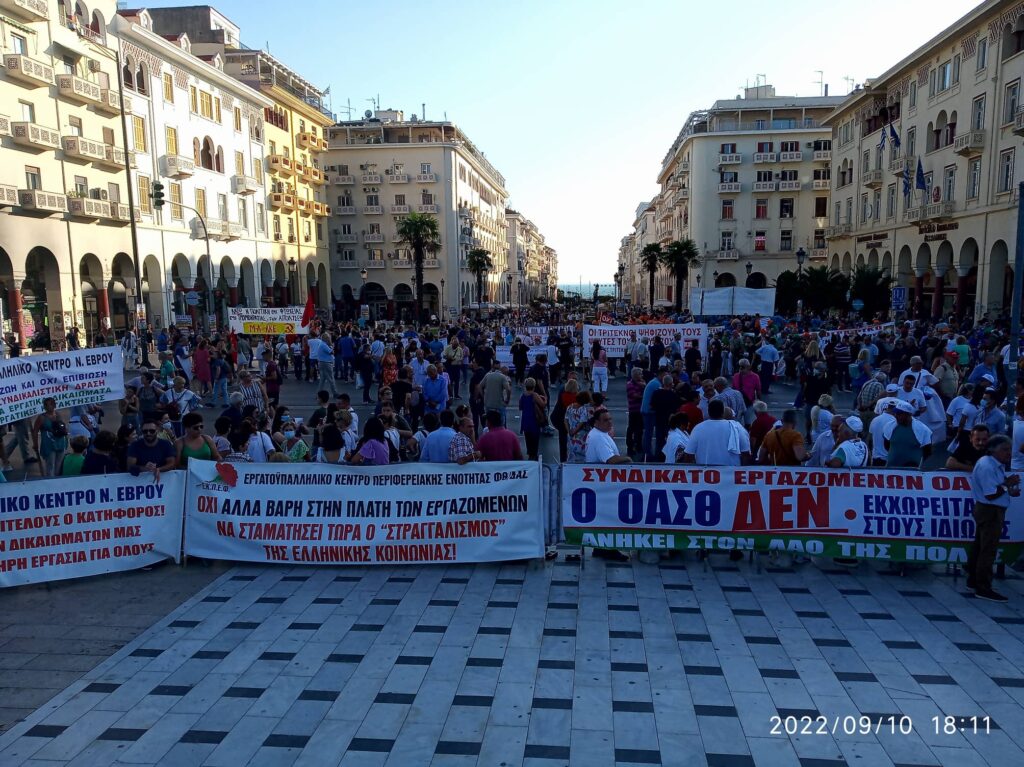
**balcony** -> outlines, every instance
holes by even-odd
[[[8,207],[15,206],[19,204],[18,190],[16,186],[5,184],[0,184],[0,207]]]
[[[391,205],[390,208],[390,214],[407,215],[410,211],[410,205]]]
[[[104,154],[103,158],[97,159],[96,164],[113,169],[124,169],[126,162],[126,154],[124,150],[116,146],[104,144]],[[134,158],[134,154],[132,154],[132,167],[135,167]]]
[[[331,174],[328,178],[328,183],[334,185],[351,185],[355,183],[355,178],[353,175]]]
[[[334,208],[334,213],[337,215],[355,215],[357,211],[356,207],[351,205],[339,205]]]
[[[849,235],[852,231],[852,225],[848,223],[845,223],[830,227],[825,228],[825,235],[826,239],[841,238]]]
[[[392,261],[392,267],[395,268],[405,269],[406,268],[412,268],[414,264],[412,260],[408,259],[398,259]]]
[[[0,0],[0,9],[8,12],[15,16],[30,22],[34,21],[45,20],[48,18],[48,9],[46,0]]]
[[[427,258],[429,259],[424,259],[423,264],[424,268],[440,268],[440,263],[439,259],[433,258]]]
[[[779,191],[800,191],[802,187],[802,183],[798,180],[787,180],[779,182]]]
[[[296,206],[295,195],[285,192],[275,192],[270,194],[269,203],[271,208],[277,210],[294,211]]]
[[[908,208],[904,211],[904,220],[908,222],[918,222],[922,220],[923,211],[923,207],[919,206],[918,207]]]
[[[813,161],[818,162],[831,162],[832,158],[832,149],[826,150],[815,150],[813,153]]]
[[[753,185],[753,192],[772,192],[776,191],[777,185],[775,181],[756,181]]]
[[[39,87],[52,85],[54,80],[54,71],[52,67],[22,54],[8,54],[3,57],[4,67],[8,77],[19,81],[31,87]]]
[[[437,182],[438,178],[436,173],[420,173],[416,175],[416,183],[432,183]]]
[[[69,216],[77,218],[86,218],[91,219],[104,218],[108,219],[111,217],[110,208],[110,203],[106,201],[80,197],[68,197],[67,202]]]
[[[439,206],[435,204],[421,204],[416,206],[416,211],[419,213],[428,213],[437,214],[439,211]]]
[[[16,144],[38,150],[57,150],[60,146],[60,137],[58,132],[32,122],[12,122],[11,127],[13,140]]]
[[[111,219],[119,223],[129,223],[129,208],[127,204],[110,202]],[[134,211],[134,217],[137,222],[141,219],[141,212],[139,208],[135,206]]]
[[[386,268],[386,261],[382,259],[374,259],[368,260],[365,264],[365,268],[370,269],[381,269]]]
[[[57,81],[58,91],[60,96],[75,103],[99,105],[102,101],[102,90],[99,85],[74,75],[66,74],[57,74]]]
[[[256,193],[262,189],[262,186],[255,178],[243,175],[233,175],[231,179],[231,187],[234,194],[246,196]]]
[[[293,170],[297,177],[301,179],[308,179],[308,173],[307,166],[302,163],[297,161],[293,161]]]
[[[165,155],[160,158],[160,163],[162,174],[166,177],[174,179],[180,179],[190,177],[195,173],[195,162],[190,158],[179,155]]]
[[[409,175],[404,173],[400,174],[392,174],[387,176],[387,180],[392,183],[409,183]]]
[[[831,179],[812,179],[812,189],[818,191],[829,191],[831,184]]]
[[[314,151],[327,151],[327,142],[323,139],[311,132],[300,132],[296,137],[296,142],[297,146]]]
[[[307,166],[308,170],[307,179],[311,184],[319,186],[326,184],[326,174],[321,170],[313,166]]]
[[[379,205],[367,205],[362,207],[362,213],[365,215],[381,215],[385,212],[383,206]]]
[[[73,135],[60,137],[65,157],[85,162],[103,160],[105,155],[105,148],[103,143],[86,139],[82,137]]]
[[[714,252],[714,256],[717,261],[739,261],[739,251],[736,249],[727,249]]]
[[[913,175],[916,165],[917,157],[908,155],[893,159],[889,164],[889,170],[893,175],[902,176],[907,170]]]
[[[382,183],[382,176],[379,174],[363,174],[361,178],[362,178],[362,183],[367,184],[378,184]]]
[[[312,202],[304,198],[296,196],[295,201],[295,207],[300,213],[307,214],[312,214]]]
[[[724,182],[718,184],[718,193],[737,193],[741,191],[742,184],[739,182]]]
[[[754,154],[754,164],[763,163],[773,163],[777,161],[777,155],[773,152],[759,152]]]
[[[923,207],[922,219],[929,220],[944,220],[952,217],[955,209],[955,203],[947,201],[929,204]]]
[[[884,171],[880,168],[864,171],[862,181],[864,186],[875,189],[880,188],[884,181]]]
[[[690,194],[690,190],[686,188],[681,188],[674,193],[672,200],[673,206],[678,205],[685,201],[689,200]]]
[[[0,114],[0,137],[5,136],[11,136],[11,121],[9,117],[5,115]]]
[[[363,235],[364,242],[369,243],[384,243],[384,235],[381,233],[370,233]]]
[[[1014,118],[1014,125],[1012,132],[1017,135],[1024,135],[1024,105],[1016,111]]]
[[[803,158],[803,152],[801,151],[780,152],[780,162],[802,162]]]
[[[292,176],[294,172],[294,166],[291,159],[283,155],[270,155],[268,158],[268,167],[271,172],[286,177]]]
[[[981,154],[984,148],[986,133],[984,130],[972,130],[955,137],[953,147],[955,153],[969,157]]]
[[[718,163],[721,165],[740,164],[742,161],[742,155],[737,153],[725,153],[718,155]]]
[[[34,189],[22,189],[18,191],[19,204],[23,210],[45,213],[52,213],[56,212],[63,213],[67,211],[67,197],[63,194]]]
[[[334,236],[335,242],[345,244],[353,244],[358,243],[358,235],[354,234],[337,234]]]
[[[682,161],[678,163],[678,172],[683,173],[690,173],[690,161]]]
[[[116,90],[112,89],[101,89],[101,94],[100,99],[96,106],[98,111],[111,115],[121,115],[121,104]]]
[[[331,209],[328,204],[319,202],[314,202],[313,207],[313,215],[319,217],[329,217],[331,214]]]
[[[809,258],[812,260],[823,260],[827,259],[828,255],[827,249],[823,248],[815,248],[810,251]]]

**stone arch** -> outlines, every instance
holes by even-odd
[[[866,266],[866,261],[864,253],[857,253],[855,265],[858,269]]]
[[[330,307],[332,303],[332,294],[331,287],[329,283],[329,277],[327,268],[325,264],[321,263],[317,267],[318,305],[322,307]]]
[[[211,138],[207,136],[201,140],[199,157],[200,165],[204,168],[212,170],[215,166],[215,162],[216,148]]]
[[[138,93],[145,95],[148,93],[149,86],[148,77],[149,72],[146,63],[140,60],[135,77],[135,87]]]
[[[879,257],[877,249],[873,248],[869,251],[867,258],[867,266],[871,268],[875,269],[879,268]]]
[[[255,273],[255,269],[251,260],[247,258],[242,258],[240,265],[240,276],[238,282],[238,304],[247,307],[256,307],[260,306],[259,298],[260,294],[259,286],[256,284]]]
[[[848,275],[852,274],[852,259],[851,255],[848,251],[843,254],[842,261],[842,265],[841,270],[843,274]]]
[[[893,264],[892,253],[886,250],[882,257],[880,265],[881,269],[887,274],[891,276],[893,273]]]
[[[310,288],[317,284],[317,279],[316,266],[310,259],[306,264],[305,287]],[[305,293],[300,297],[304,303],[306,299]]]
[[[990,252],[987,272],[988,278],[987,311],[997,311],[1004,306],[1004,297],[1007,292],[1005,282],[1011,273],[1008,263],[1008,249],[1005,241],[998,239],[992,246]]]
[[[223,147],[218,145],[216,151],[214,159],[215,161],[215,170],[220,173],[223,173],[225,168],[224,161],[224,154]]]
[[[22,316],[23,322],[31,321],[31,327],[22,327],[26,338],[32,348],[50,348],[49,321],[51,313],[62,312],[63,308],[60,273],[58,262],[53,252],[43,246],[37,246],[30,251],[25,262],[25,278],[21,284],[21,291],[23,312]]]
[[[830,270],[838,272],[840,269],[841,264],[840,259],[838,253],[834,253],[831,258],[829,266]]]
[[[954,254],[952,243],[947,240],[941,243],[936,254],[935,265],[937,270],[943,270],[947,271],[953,268]]]
[[[101,42],[105,40],[106,23],[102,14],[99,10],[93,10],[90,19],[89,29]]]
[[[736,278],[731,272],[724,272],[722,273],[718,273],[715,277],[715,287],[736,287]]]
[[[1024,50],[1024,15],[1020,15],[1013,25],[1007,24],[1003,27],[1001,53],[1004,60]]]
[[[913,259],[910,247],[904,244],[900,251],[897,262],[897,270],[896,277],[898,284],[904,287],[910,287],[913,283],[914,276],[913,263]]]
[[[921,243],[918,249],[914,265],[915,270],[922,270],[927,271],[931,269],[931,249],[928,243]]]
[[[160,262],[156,255],[150,254],[143,259],[143,279],[142,283],[143,295],[143,302],[146,306],[147,320],[154,328],[162,327],[166,319],[165,315],[166,309],[165,302],[164,273]]]
[[[130,256],[123,252],[119,252],[114,257],[111,268],[111,274],[108,286],[110,297],[110,316],[113,329],[119,334],[125,332],[132,324],[132,315],[135,311],[136,295],[136,272],[134,263]]]
[[[122,78],[123,84],[126,89],[134,89],[134,76],[135,71],[134,66],[134,59],[130,55],[125,57],[122,69]]]
[[[763,289],[767,287],[767,277],[761,272],[753,272],[746,278],[746,288]]]
[[[219,275],[219,280],[224,280],[229,286],[236,285],[239,278],[237,269],[230,257],[224,256],[220,262],[218,271]]]

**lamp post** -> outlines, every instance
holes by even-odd
[[[368,277],[368,273],[366,269],[362,268],[359,273],[362,280],[362,288],[360,294],[360,304],[361,306],[366,304],[366,285]]]
[[[513,276],[510,270],[507,275],[507,284],[508,288],[507,295],[510,311],[512,306],[512,288]]]
[[[803,265],[805,261],[807,256],[806,252],[802,246],[796,251],[796,256],[798,267],[798,280],[802,275]]]
[[[704,292],[701,286],[702,276],[699,272],[696,276],[696,281],[700,297],[699,316],[703,316],[704,300]]]
[[[443,277],[440,279],[441,297],[441,308],[442,316],[447,314],[447,308],[445,304],[444,294],[445,284],[445,280]]]
[[[296,266],[296,261],[294,257],[289,257],[288,261],[290,289],[289,290],[289,303],[293,306],[296,302],[296,298],[297,294],[296,289],[296,284],[298,277]]]

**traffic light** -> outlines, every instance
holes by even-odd
[[[161,208],[165,204],[164,193],[164,187],[162,183],[158,181],[152,184],[151,196],[154,208]]]

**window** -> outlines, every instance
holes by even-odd
[[[784,153],[789,152],[800,152],[800,145],[798,141],[781,141],[780,144],[780,151]]]
[[[235,171],[236,175],[243,176],[245,175],[245,165],[244,154],[239,151],[234,151],[235,167]]]
[[[235,131],[242,132],[242,113],[240,107],[233,107],[233,126]]]
[[[842,205],[840,201],[836,201],[834,206],[835,212],[835,218],[834,223],[837,225],[842,223],[842,218],[841,214],[842,210]]]
[[[985,114],[985,103],[986,99],[985,94],[977,97],[972,101],[971,120],[971,130],[980,130],[984,128]]]
[[[82,130],[82,122],[80,118],[73,116],[69,118],[69,126],[70,134],[72,135],[81,137],[83,135]]]
[[[147,148],[145,120],[142,116],[132,115],[134,146],[135,150],[145,152]]]
[[[199,110],[198,105],[198,95],[197,90],[195,86],[189,86],[190,106],[190,111],[197,114]]]
[[[987,66],[987,62],[988,42],[987,38],[982,38],[977,42],[976,51],[976,71],[983,71]]]
[[[907,138],[906,142],[907,150],[907,157],[914,157],[916,154],[916,127],[912,127],[907,129]]]
[[[1020,80],[1012,82],[1006,86],[1004,92],[1004,104],[1003,123],[1010,123],[1014,120],[1018,107],[1019,102]]]
[[[768,126],[767,120],[762,118],[763,119],[756,119],[754,122],[754,126],[755,130],[766,130]]]
[[[1001,152],[999,157],[997,191],[1001,193],[1011,191],[1013,187],[1014,177],[1014,149],[1010,148]]]
[[[402,206],[406,205],[406,199],[405,194],[395,194],[395,206]]]
[[[720,154],[736,154],[736,143],[724,143],[720,145]]]
[[[213,98],[211,94],[205,91],[200,91],[199,96],[199,113],[204,117],[208,119],[213,119]]]
[[[218,123],[222,123],[222,112],[221,99],[215,96],[213,106],[213,119]]]
[[[896,214],[896,184],[890,184],[887,188],[886,213],[886,218],[894,218]]]
[[[917,94],[917,81],[913,80],[910,84],[909,89],[909,96],[908,98],[909,108],[912,109],[916,108]]]
[[[869,217],[870,211],[868,199],[868,195],[865,193],[861,195],[860,216],[860,222],[865,223]]]
[[[794,198],[782,198],[780,201],[779,216],[783,219],[792,219],[794,215]]]
[[[175,127],[165,126],[165,135],[166,153],[169,155],[178,155],[178,150],[177,131]]]
[[[813,249],[822,249],[826,248],[825,231],[824,229],[815,229],[813,238],[814,240]]]
[[[955,198],[955,188],[956,166],[945,166],[943,173],[943,184],[942,197],[943,201],[952,202]]]
[[[769,170],[757,170],[756,173],[756,181],[760,183],[772,182],[773,178],[773,172]]]
[[[720,233],[720,250],[724,251],[733,250],[733,237],[734,233],[731,231],[724,231]]]
[[[351,249],[342,249],[341,252],[341,261],[351,262],[355,260],[355,251]]]
[[[62,57],[63,74],[76,75],[75,59],[66,55]]]
[[[74,176],[74,192],[79,197],[86,197],[88,194],[88,183],[86,177],[82,176]]]
[[[172,181],[168,183],[168,200],[170,204],[170,210],[171,218],[175,220],[181,220],[183,217],[183,209],[181,205],[182,197],[182,188],[180,183]]]
[[[343,224],[341,227],[341,234],[348,235],[352,235],[352,224]]]
[[[263,233],[265,230],[265,211],[263,203],[256,203],[256,229],[258,233]]]
[[[371,234],[381,234],[381,223],[370,223],[368,233]]]
[[[25,170],[26,188],[36,190],[42,189],[41,178],[41,173],[39,167],[26,166]]]
[[[949,89],[953,84],[953,66],[951,61],[946,61],[939,66],[935,71],[935,93],[941,93]]]
[[[768,199],[755,199],[755,219],[768,219]]]
[[[766,250],[766,230],[756,230],[754,238],[754,251],[762,252]]]
[[[845,202],[845,223],[851,223],[852,225],[853,219],[852,213],[853,207],[853,197],[848,197]]]
[[[825,168],[817,168],[813,170],[813,180],[830,180],[830,166]]]
[[[959,83],[960,79],[961,57],[960,53],[953,56],[952,71],[952,84],[955,85]]]
[[[282,239],[280,219],[280,215],[274,215],[272,220],[273,226],[273,237],[275,241],[279,241]]]
[[[434,198],[432,194],[428,192],[424,191],[421,194],[421,205],[432,205],[434,204],[433,200]]]
[[[794,169],[784,170],[780,172],[780,176],[782,181],[798,181],[798,171]]]
[[[792,251],[793,247],[792,230],[782,230],[780,234],[780,251]]]
[[[734,171],[725,171],[720,173],[720,183],[738,183],[738,172]]]
[[[367,194],[366,199],[366,206],[380,206],[379,196],[378,194]]]
[[[218,217],[223,221],[227,221],[228,217],[227,196],[224,194],[218,194]]]
[[[166,102],[173,103],[174,101],[174,88],[173,77],[171,73],[163,73],[162,76],[163,94],[163,98]]]
[[[195,207],[199,214],[205,218],[207,214],[206,203],[206,194],[205,189],[196,188],[195,191]]]
[[[112,203],[120,203],[121,200],[120,195],[120,188],[118,183],[108,183],[108,200]]]
[[[147,214],[152,214],[152,201],[150,197],[151,183],[149,176],[138,175],[137,181],[139,204],[141,212]]]
[[[237,218],[240,225],[248,231],[248,213],[245,199],[238,199],[237,208]]]
[[[757,142],[757,153],[769,153],[773,152],[773,142]]]
[[[881,215],[881,190],[876,190],[873,192],[872,207],[872,218],[877,221]]]
[[[967,199],[978,199],[980,192],[981,168],[981,159],[974,159],[969,162],[968,168]]]
[[[815,197],[814,217],[819,218],[825,218],[828,214],[828,197]]]
[[[290,216],[287,220],[288,240],[290,242],[295,242],[295,235],[294,220]]]
[[[929,69],[929,98],[934,97],[936,93],[937,83],[937,71],[934,69]]]
[[[870,167],[870,149],[865,149],[862,154],[861,173],[865,174],[869,171]]]
[[[428,174],[432,173],[431,167],[431,163],[421,163],[420,168],[420,174]]]
[[[734,220],[734,200],[730,199],[723,199],[721,202],[721,220]]]
[[[263,185],[264,181],[263,168],[261,161],[257,158],[253,156],[252,161],[252,166],[253,176],[259,185]]]
[[[12,32],[10,35],[10,47],[13,54],[26,55],[27,53],[27,38],[21,35],[16,34]]]

